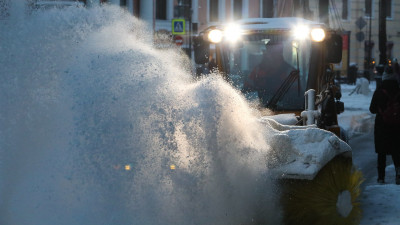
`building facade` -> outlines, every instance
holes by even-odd
[[[301,2],[307,2],[307,10],[308,8],[308,0],[226,0],[85,0],[86,5],[90,7],[103,4],[103,3],[119,5],[126,8],[130,13],[148,23],[155,33],[159,32],[166,33],[172,33],[172,19],[177,18],[184,18],[189,19],[192,26],[186,26],[187,33],[184,35],[184,43],[183,47],[187,47],[189,33],[194,36],[200,31],[210,26],[239,19],[252,18],[286,16],[298,16],[307,17],[298,11]]]
[[[332,27],[344,30],[345,43],[345,51],[342,69],[342,75],[346,75],[348,65],[353,63],[358,65],[359,70],[368,69],[365,62],[369,60],[375,62],[379,61],[379,4],[380,0],[262,0],[84,0],[88,6],[98,5],[104,3],[115,4],[126,8],[129,12],[145,21],[152,27],[154,32],[162,31],[171,33],[172,29],[171,21],[175,18],[190,17],[191,29],[187,26],[187,31],[185,43],[189,32],[193,35],[211,25],[247,18],[295,16],[322,22],[329,22]],[[386,24],[387,28],[387,58],[400,58],[400,1],[386,0],[387,8]],[[325,12],[322,8],[324,3],[327,7]]]
[[[217,23],[235,20],[243,18],[266,17],[273,17],[273,7],[277,0],[85,0],[86,4],[89,6],[99,5],[106,2],[110,4],[115,4],[124,7],[135,16],[140,18],[148,23],[149,25],[154,26],[154,30],[167,30],[171,31],[171,22],[173,18],[185,17],[179,11],[179,7],[184,6],[189,6],[185,9],[191,11],[191,15],[190,18],[195,27],[194,31],[203,29],[211,25],[215,25]]]
[[[380,0],[341,0],[338,8],[342,17],[342,23],[345,30],[350,31],[350,62],[358,64],[359,69],[366,69],[369,56],[376,64],[379,63],[379,4]],[[386,31],[387,35],[386,54],[389,59],[400,57],[400,1],[390,0],[386,0],[387,7],[386,16]]]

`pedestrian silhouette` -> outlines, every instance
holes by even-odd
[[[375,118],[374,133],[375,151],[377,154],[378,183],[384,183],[385,181],[386,155],[391,155],[396,171],[396,184],[400,184],[400,142],[398,139],[400,136],[400,126],[394,122],[386,122],[386,116],[384,112],[391,106],[388,104],[400,104],[400,90],[396,75],[394,74],[391,66],[387,66],[382,77],[382,85],[378,88],[376,90],[373,95],[370,106],[370,112],[377,115]]]

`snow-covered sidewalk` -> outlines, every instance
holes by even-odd
[[[355,93],[348,95],[357,87],[353,85],[342,85],[342,100],[345,105],[345,112],[339,115],[339,121],[342,127],[349,131],[349,143],[353,150],[353,156],[354,164],[360,168],[363,172],[365,179],[362,189],[362,194],[361,201],[363,212],[363,217],[360,225],[396,225],[400,224],[400,186],[395,184],[395,173],[393,164],[390,156],[387,157],[386,179],[386,184],[380,185],[376,183],[377,178],[376,165],[376,155],[374,151],[373,129],[374,123],[374,116],[369,111],[369,107],[372,96],[376,86],[375,82],[371,82],[369,86],[370,92],[367,94],[359,94]]]

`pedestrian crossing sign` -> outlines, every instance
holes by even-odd
[[[185,34],[185,19],[173,19],[172,22],[172,34],[175,35],[180,35]]]

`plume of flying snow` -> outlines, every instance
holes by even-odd
[[[60,224],[243,224],[278,224],[280,212],[275,185],[268,176],[269,146],[267,142],[268,130],[259,121],[242,96],[216,75],[197,81],[193,80],[189,60],[178,49],[156,49],[144,23],[118,7],[71,8],[26,12],[19,1],[13,1],[11,15],[0,22],[0,160],[0,224]]]

